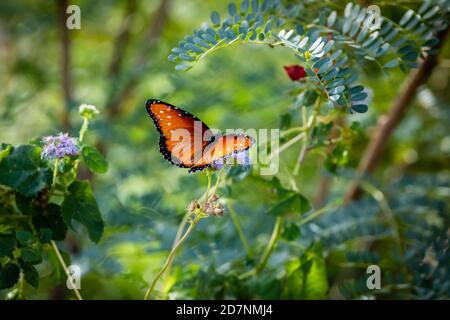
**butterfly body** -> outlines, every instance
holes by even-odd
[[[165,159],[174,165],[184,168],[190,168],[189,172],[199,171],[211,166],[214,162],[223,158],[249,149],[254,142],[252,137],[242,134],[214,135],[207,125],[202,122],[199,118],[177,107],[165,102],[158,100],[151,99],[146,102],[146,109],[152,120],[160,136],[159,144],[160,150]]]

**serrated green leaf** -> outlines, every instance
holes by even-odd
[[[328,283],[325,263],[321,247],[317,245],[311,248],[310,248],[297,260],[289,262],[286,266],[286,279],[283,294],[284,299],[325,299],[329,287]]]
[[[8,256],[8,257],[12,257],[13,252],[16,244],[15,238],[11,235],[1,235],[0,233],[0,258]]]
[[[55,204],[51,203],[42,209],[37,214],[33,216],[32,221],[36,229],[41,230],[46,228],[51,230],[52,234],[51,239],[56,241],[60,241],[64,240],[67,232],[67,227],[64,222],[61,215],[61,207]]]
[[[33,235],[28,231],[19,231],[17,232],[16,233],[16,238],[22,246],[26,246],[30,245],[33,241]]]
[[[281,235],[285,240],[289,241],[293,241],[297,239],[300,235],[300,228],[295,224],[291,222],[286,222],[283,228],[283,230]]]
[[[51,241],[53,234],[52,230],[48,228],[41,228],[40,230],[40,234],[39,241],[42,243],[49,243]]]
[[[12,263],[8,263],[3,266],[0,266],[0,290],[1,290],[13,287],[17,282],[19,279],[20,270],[16,264]]]
[[[95,148],[90,146],[83,146],[81,153],[82,154],[82,158],[88,169],[93,172],[100,173],[106,173],[108,169],[108,163],[104,156]]]
[[[22,195],[29,197],[33,196],[51,183],[52,177],[52,171],[40,157],[41,150],[42,149],[34,145],[19,145],[12,148],[9,155],[0,162],[0,183],[18,190]]]
[[[87,228],[90,239],[95,242],[99,241],[103,233],[104,226],[98,206],[97,202],[95,198],[89,181],[85,180],[86,181],[76,181],[71,184],[68,189],[69,193],[64,200],[61,207],[62,217],[66,225],[73,229],[72,220],[75,220],[79,222]]]
[[[39,275],[37,271],[34,266],[29,264],[23,263],[21,267],[24,275],[24,278],[33,288],[38,289],[39,287]]]
[[[280,119],[280,124],[279,126],[281,130],[288,128],[289,128],[290,124],[291,126],[292,119],[291,115],[288,113],[283,113],[285,114],[281,114]]]
[[[29,247],[25,247],[21,249],[21,256],[24,261],[31,264],[38,264],[42,262],[42,255],[40,249],[41,248]]]
[[[308,212],[311,208],[309,201],[302,195],[292,191],[287,191],[282,200],[273,206],[268,212],[268,213],[273,215],[280,216],[292,213],[295,214],[302,214]]]

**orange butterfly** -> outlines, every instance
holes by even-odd
[[[164,158],[172,164],[185,168],[190,168],[189,172],[194,172],[205,168],[228,157],[247,150],[253,145],[254,141],[252,137],[242,134],[214,135],[207,125],[195,116],[177,107],[159,100],[150,99],[146,103],[146,109],[153,121],[160,135],[159,146]]]

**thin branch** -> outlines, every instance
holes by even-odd
[[[246,252],[248,258],[252,258],[253,257],[253,253],[251,248],[243,231],[242,227],[240,223],[239,218],[231,203],[229,203],[228,206],[230,216],[233,223],[235,227],[239,237]]]
[[[68,278],[71,278],[71,276],[67,266],[58,248],[56,243],[52,239],[51,244],[58,259],[66,274]],[[81,295],[76,287],[73,287],[73,289],[78,300],[83,300],[81,296]]]
[[[114,44],[113,52],[110,64],[108,70],[108,75],[114,82],[120,73],[123,59],[125,55],[126,48],[129,42],[130,34],[131,27],[137,10],[137,0],[128,0],[126,3],[125,14]]]
[[[162,268],[155,277],[151,283],[145,294],[144,299],[144,300],[148,300],[150,297],[157,283],[160,278],[169,267],[170,266],[177,251],[177,250],[181,245],[189,236],[198,222],[201,217],[201,213],[198,213],[193,220],[189,227],[184,234],[177,243],[172,249],[167,258],[165,263]]]
[[[71,67],[71,57],[70,53],[71,43],[69,35],[69,31],[66,25],[67,14],[66,11],[69,5],[68,0],[56,0],[58,24],[59,31],[60,35],[61,47],[60,68],[61,78],[61,84],[63,93],[65,109],[64,109],[61,120],[61,125],[64,131],[69,131],[71,124],[70,125],[69,113],[70,107],[72,100],[72,90]]]
[[[258,274],[264,269],[274,249],[281,232],[284,221],[284,219],[282,216],[278,216],[276,219],[274,227],[269,241],[267,246],[266,247],[260,262],[255,268],[255,273]]]
[[[114,118],[120,115],[123,103],[125,101],[131,96],[138,80],[143,73],[143,70],[147,70],[150,60],[149,53],[162,33],[163,27],[167,19],[170,0],[161,0],[159,7],[155,11],[151,20],[145,40],[141,50],[135,61],[129,76],[120,87],[117,94],[112,94],[110,100],[107,102],[106,107],[108,111],[108,117]],[[112,83],[111,93],[115,92],[116,83]]]
[[[314,200],[315,207],[321,207],[325,204],[329,194],[332,184],[332,178],[328,175],[322,176],[320,181],[318,190]],[[332,141],[339,137],[339,128],[344,125],[345,121],[345,117],[340,116],[334,120],[332,128],[327,140]],[[335,143],[330,143],[327,147],[326,153],[331,154],[335,147]]]

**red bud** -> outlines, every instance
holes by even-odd
[[[284,66],[284,68],[291,80],[296,81],[306,76],[306,73],[304,68],[298,65],[292,65],[290,66]]]

